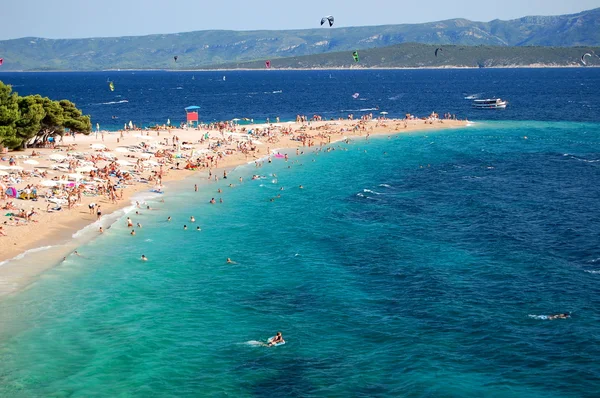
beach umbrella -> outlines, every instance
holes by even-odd
[[[89,172],[95,170],[96,170],[96,168],[92,166],[84,166],[76,168],[76,172],[80,173],[84,172]]]
[[[117,152],[123,153],[127,153],[130,152],[129,149],[122,147],[118,147],[114,150]]]
[[[55,181],[49,180],[44,180],[40,182],[40,185],[46,187],[53,187],[59,184]]]
[[[71,179],[78,180],[84,178],[84,176],[80,174],[76,173],[71,173],[67,176]]]
[[[152,154],[148,153],[142,153],[138,156],[140,156],[140,158],[148,159],[152,157]]]
[[[33,165],[37,165],[40,163],[37,161],[32,159],[28,159],[23,162],[25,164]]]
[[[383,112],[379,112],[381,113],[379,114],[386,115],[389,113],[384,111]]]
[[[16,188],[12,187],[9,187],[6,191],[6,195],[10,196],[8,197],[16,198],[17,196],[17,192]]]
[[[52,154],[48,157],[52,160],[58,161],[63,160],[65,160],[67,157],[63,155],[54,153],[56,154]]]
[[[129,128],[132,129],[133,129],[133,124],[131,120],[129,123]]]

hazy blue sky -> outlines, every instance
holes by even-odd
[[[370,1],[360,0],[304,0],[292,2],[287,0],[223,0],[217,1],[201,0],[3,0],[0,9],[0,40],[21,37],[70,38],[139,35],[214,29],[249,30],[266,29],[301,29],[318,27],[321,16],[331,14],[336,17],[336,27],[427,22],[460,17],[480,21],[487,21],[495,19],[512,19],[530,15],[554,15],[577,12],[600,7],[600,0],[415,0],[411,1],[391,0]]]

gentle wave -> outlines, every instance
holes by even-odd
[[[600,274],[600,270],[585,270],[586,273],[595,274]]]
[[[0,266],[1,266],[9,262],[22,259],[29,254],[35,253],[47,250],[52,248],[55,247],[51,245],[49,246],[45,246],[32,249],[26,251],[10,259],[0,262]]]

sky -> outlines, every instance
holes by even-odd
[[[415,0],[411,1],[389,0],[303,0],[299,1],[275,0],[222,0],[216,1],[188,0],[78,0],[4,0],[1,7],[0,40],[28,37],[59,38],[77,38],[131,36],[218,29],[235,30],[266,30],[318,28],[322,16],[331,15],[335,17],[335,27],[378,25],[429,22],[454,18],[464,18],[477,21],[489,21],[495,19],[514,19],[530,15],[552,15],[569,14],[600,7],[600,0],[501,0],[497,1],[481,0]]]

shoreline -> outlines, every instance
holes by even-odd
[[[579,64],[564,65],[542,64],[529,64],[527,65],[502,65],[481,67],[475,66],[446,65],[442,66],[416,67],[410,67],[406,66],[400,67],[325,67],[303,68],[281,68],[273,67],[269,69],[259,68],[230,68],[190,69],[164,69],[160,68],[146,69],[109,69],[87,70],[6,70],[0,71],[0,75],[3,73],[78,73],[123,72],[193,72],[197,73],[204,72],[218,72],[249,71],[337,71],[350,70],[354,71],[361,70],[367,71],[372,70],[462,70],[485,69],[565,69],[581,68],[583,69],[596,68],[600,68],[600,65],[589,65],[583,66]]]
[[[18,235],[0,237],[0,297],[17,293],[25,288],[44,272],[60,264],[61,259],[76,250],[79,245],[87,243],[100,235],[99,231],[92,231],[94,225],[103,226],[107,234],[110,226],[124,215],[129,207],[134,208],[136,197],[149,192],[152,185],[138,182],[126,188],[122,199],[113,205],[107,197],[83,197],[82,202],[70,210],[66,209],[60,212],[40,214],[39,222],[4,230],[11,235],[16,232],[24,232]],[[352,131],[351,127],[360,123],[355,120],[344,120],[312,122],[311,133],[315,133],[312,148],[324,147],[346,139],[365,137],[367,133],[373,136],[392,135],[432,130],[436,131],[453,128],[464,128],[473,122],[454,120],[438,120],[435,124],[419,119],[407,121],[407,128],[402,128],[403,120],[382,119],[365,122],[370,130],[360,132]],[[238,167],[262,161],[280,151],[293,156],[295,149],[310,150],[311,146],[303,146],[302,142],[280,135],[277,142],[257,145],[260,149],[250,157],[238,153],[224,157],[212,170],[215,175],[224,170],[230,171]],[[204,168],[198,170],[170,169],[163,179],[163,184],[167,188],[177,182],[207,173],[209,169]],[[89,214],[87,205],[93,201],[101,205],[103,209],[102,219],[97,222],[95,214]],[[198,130],[187,130],[173,129],[167,136],[199,136]],[[96,142],[94,133],[80,138],[90,142]],[[297,130],[302,128],[302,123],[290,123]],[[17,205],[22,205],[25,201],[17,199]],[[203,189],[205,184],[198,184],[198,189]],[[116,134],[108,134],[109,138],[115,138]],[[241,127],[252,128],[252,124]],[[105,145],[110,146],[108,142],[102,141]],[[285,126],[289,123],[278,123]],[[39,224],[45,225],[40,229]]]

